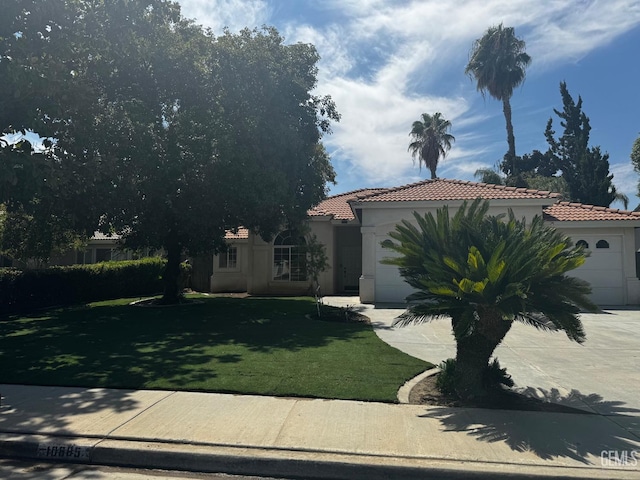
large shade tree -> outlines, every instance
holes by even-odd
[[[37,184],[58,185],[54,190],[32,190],[40,205],[51,199],[56,212],[69,217],[73,228],[87,232],[97,229],[120,234],[128,247],[162,247],[167,255],[165,302],[179,300],[178,277],[180,255],[210,252],[224,248],[224,232],[242,225],[268,238],[286,223],[295,223],[325,195],[326,182],[334,179],[334,172],[320,141],[338,115],[330,98],[311,95],[316,85],[318,54],[311,44],[286,45],[276,30],[268,29],[216,36],[184,18],[177,3],[164,0],[86,2],[81,0],[22,1],[1,33],[3,40],[0,65],[12,80],[8,97],[17,99],[25,92],[30,101],[10,103],[13,114],[3,117],[3,132],[32,129],[42,136],[55,139],[44,167],[36,172]]]
[[[572,246],[570,239],[543,223],[542,217],[537,216],[529,223],[515,219],[511,211],[507,218],[488,215],[489,203],[478,199],[468,206],[466,201],[451,218],[447,206],[437,210],[436,215],[414,213],[415,222],[403,221],[390,234],[391,240],[383,241],[383,247],[397,253],[383,262],[398,267],[403,279],[417,291],[406,298],[410,305],[397,321],[400,325],[450,318],[457,348],[455,363],[455,391],[462,398],[486,396],[489,392],[483,380],[489,366],[489,360],[516,320],[543,330],[563,330],[571,340],[581,343],[586,339],[579,316],[580,309],[595,310],[596,306],[587,298],[590,288],[586,282],[565,274],[583,264],[585,255],[581,247]]]
[[[471,49],[469,61],[464,72],[476,81],[477,90],[483,94],[487,93],[503,104],[503,111],[506,123],[508,150],[505,160],[507,164],[512,165],[511,171],[517,175],[515,138],[512,120],[512,110],[510,102],[514,89],[525,81],[526,67],[531,63],[531,58],[525,51],[526,45],[524,41],[516,37],[513,27],[504,27],[501,23],[488,29],[483,36],[475,41]]]
[[[421,120],[414,121],[410,134],[412,141],[409,145],[408,149],[415,161],[417,158],[420,169],[423,165],[430,170],[431,179],[437,178],[436,171],[440,157],[444,158],[455,140],[454,136],[448,133],[451,127],[451,122],[445,119],[439,111],[432,115],[425,113],[421,114]]]

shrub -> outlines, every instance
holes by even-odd
[[[494,358],[486,367],[482,376],[482,381],[484,388],[488,391],[499,389],[506,387],[510,388],[515,385],[510,375],[506,373],[506,368],[501,368],[498,359]],[[437,377],[436,381],[436,385],[441,392],[457,399],[458,395],[456,389],[456,385],[459,380],[459,373],[456,369],[456,359],[450,358],[439,364],[440,372]]]
[[[110,262],[88,265],[78,265],[34,270],[0,269],[0,314],[23,313],[42,308],[118,298],[139,296],[155,294],[162,291],[163,286],[161,277],[166,261],[159,258],[148,258],[134,261]]]
[[[443,394],[449,395],[455,397],[456,393],[455,387],[456,383],[456,364],[455,359],[449,358],[439,364],[440,372],[437,377],[436,381],[436,385]]]

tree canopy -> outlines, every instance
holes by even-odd
[[[560,124],[564,129],[562,135],[556,139],[553,127],[553,119],[549,119],[545,132],[545,136],[550,147],[548,152],[549,166],[549,171],[559,171],[566,182],[571,201],[602,206],[608,206],[615,200],[621,200],[626,204],[628,199],[617,192],[612,180],[614,175],[609,173],[609,155],[602,152],[599,146],[589,147],[589,139],[591,127],[589,118],[582,110],[582,97],[576,103],[568,91],[566,82],[560,82],[560,88],[563,104],[563,110],[554,109],[555,114],[560,118]]]
[[[47,188],[29,188],[21,199],[11,190],[0,199],[12,211],[34,203],[51,205],[53,212],[69,218],[68,225],[77,231],[91,232],[95,229],[120,234],[128,247],[163,247],[168,256],[166,299],[176,300],[178,265],[182,253],[196,254],[224,249],[224,232],[242,225],[268,238],[286,223],[298,221],[325,196],[326,182],[334,181],[334,173],[320,138],[329,131],[329,122],[340,118],[330,97],[315,96],[318,55],[312,44],[287,45],[274,28],[216,36],[182,17],[178,3],[162,0],[85,2],[81,0],[21,1],[3,21],[0,75],[10,80],[0,125],[3,133],[32,130],[42,137],[54,139],[45,155],[27,151],[12,157],[34,165],[33,183]],[[36,209],[30,210],[33,221],[44,222],[47,217],[35,218]]]

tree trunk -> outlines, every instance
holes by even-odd
[[[457,339],[456,370],[456,391],[461,398],[465,399],[485,396],[489,393],[483,383],[484,372],[495,349],[501,342],[511,327],[512,321],[503,320],[499,315],[491,311],[479,312],[480,318],[477,327],[471,335]]]
[[[430,168],[431,179],[437,179],[436,168],[437,170],[437,164]]]
[[[163,279],[165,287],[162,302],[164,304],[178,304],[182,296],[179,283],[180,273],[180,260],[182,252],[182,247],[176,235],[171,232],[166,246],[167,254],[167,263],[163,275]]]
[[[511,169],[511,173],[513,177],[517,177],[516,155],[515,140],[512,122],[512,112],[510,102],[508,97],[503,100],[503,112],[505,117],[506,123],[507,136],[508,146],[508,159]]]

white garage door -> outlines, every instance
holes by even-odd
[[[586,241],[590,255],[582,266],[570,273],[576,277],[586,280],[591,284],[592,290],[591,299],[599,305],[623,305],[625,284],[623,274],[623,249],[621,236],[574,236],[573,242]]]
[[[414,291],[402,278],[399,273],[399,269],[394,266],[381,264],[380,261],[384,258],[396,256],[395,252],[383,248],[380,244],[383,238],[376,239],[376,262],[375,285],[375,299],[376,303],[404,303],[406,297]]]
[[[591,284],[592,290],[591,298],[597,305],[624,305],[623,250],[621,236],[583,236],[574,238],[574,242],[581,240],[588,242],[588,249],[591,253],[584,265],[569,273],[574,276],[586,280]],[[379,238],[376,243],[376,258],[375,301],[382,303],[403,303],[406,297],[414,291],[401,277],[397,267],[381,264],[380,260],[394,255],[395,253],[381,247]]]

